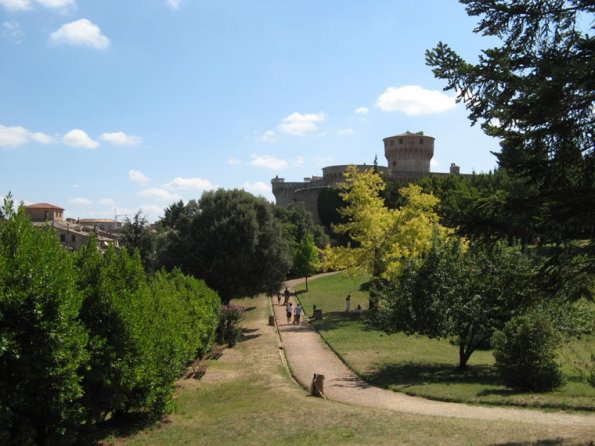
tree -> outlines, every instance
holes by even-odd
[[[6,197],[3,210],[7,221],[0,226],[0,371],[0,422],[0,440],[4,431],[9,430],[13,444],[29,444],[33,441],[40,445],[72,440],[72,435],[84,417],[81,399],[83,391],[78,371],[87,365],[86,351],[87,335],[77,318],[83,297],[77,288],[71,256],[63,249],[51,228],[34,228],[21,207],[15,212],[11,198]]]
[[[433,233],[445,235],[447,230],[439,224],[439,218],[434,209],[438,201],[433,195],[423,193],[420,187],[412,184],[400,189],[405,203],[398,209],[387,208],[381,195],[385,185],[379,174],[372,169],[358,171],[355,166],[350,166],[345,173],[345,183],[342,187],[341,197],[347,204],[340,211],[346,222],[334,225],[334,231],[348,235],[353,243],[346,247],[330,247],[325,250],[325,258],[326,266],[336,269],[347,269],[371,274],[375,278],[388,278],[398,275],[404,258],[417,258],[430,248]]]
[[[262,292],[272,294],[278,291],[291,265],[289,245],[283,237],[278,220],[274,217],[271,206],[266,200],[254,196],[242,190],[220,190],[203,193],[195,208],[185,214],[178,222],[175,229],[170,231],[164,246],[160,253],[160,264],[169,269],[178,266],[186,273],[205,280],[208,286],[216,290],[225,304],[234,297],[252,296]]]
[[[421,334],[436,338],[454,338],[459,346],[459,369],[465,369],[468,361],[473,352],[488,342],[495,330],[502,329],[505,323],[518,313],[524,311],[533,304],[535,295],[532,283],[534,268],[533,261],[517,249],[498,244],[491,248],[481,244],[474,244],[468,249],[461,239],[453,238],[446,240],[435,238],[431,248],[421,259],[407,259],[399,277],[389,281],[377,282],[371,294],[378,304],[372,319],[388,332],[402,331],[408,334]]]
[[[593,28],[594,3],[590,0],[461,0],[469,15],[481,17],[475,32],[500,39],[500,46],[485,50],[475,65],[465,61],[447,45],[441,42],[426,54],[426,60],[436,77],[447,81],[446,90],[457,91],[459,101],[465,102],[472,123],[479,122],[486,133],[500,139],[501,152],[497,153],[498,163],[526,187],[524,195],[512,195],[504,199],[523,220],[534,225],[541,242],[554,245],[561,257],[553,256],[546,271],[554,289],[570,281],[580,281],[593,277],[595,269],[595,116],[592,111],[595,100],[595,37],[584,32],[585,25]],[[581,257],[581,268],[569,270],[565,268],[569,257]]]
[[[130,252],[138,249],[144,267],[147,272],[153,272],[155,259],[153,238],[147,218],[142,213],[140,209],[131,220],[127,216],[122,229],[122,242]]]
[[[312,235],[308,233],[300,243],[296,247],[294,250],[293,261],[293,270],[297,275],[305,278],[306,291],[308,291],[308,277],[315,273],[318,269],[320,261],[318,249],[316,247]]]

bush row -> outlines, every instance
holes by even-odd
[[[0,371],[0,444],[55,444],[72,442],[82,429],[104,420],[132,413],[158,417],[170,408],[174,382],[189,361],[205,352],[214,340],[219,319],[219,296],[200,281],[177,272],[159,272],[148,279],[138,255],[112,249],[100,254],[93,243],[74,255],[62,249],[51,229],[35,229],[21,212],[13,212],[10,203],[3,206],[7,219],[0,227]]]

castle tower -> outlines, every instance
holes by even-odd
[[[396,178],[401,174],[407,172],[425,173],[430,172],[430,162],[434,152],[434,137],[424,136],[423,132],[412,133],[407,131],[406,133],[388,137],[383,139],[385,151],[385,156],[388,162],[389,176]]]

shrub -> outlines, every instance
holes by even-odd
[[[503,330],[494,336],[494,353],[496,364],[505,385],[514,389],[525,391],[549,391],[561,386],[564,380],[558,364],[555,360],[556,350],[561,341],[560,334],[554,327],[550,319],[540,313],[535,313],[516,317],[507,323]]]
[[[240,323],[243,317],[245,311],[245,307],[231,304],[221,306],[221,316],[219,326],[217,332],[217,341],[221,344],[226,343],[230,347],[235,345],[241,332],[241,328]]]

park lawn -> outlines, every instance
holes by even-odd
[[[556,391],[543,393],[530,393],[514,391],[502,385],[494,365],[492,351],[476,351],[470,358],[468,370],[464,373],[457,372],[458,347],[447,340],[430,339],[424,336],[407,336],[403,334],[387,334],[368,325],[364,322],[365,315],[346,314],[344,310],[327,312],[323,320],[312,322],[328,344],[357,373],[365,380],[376,385],[413,395],[440,400],[471,403],[582,410],[595,410],[595,389],[587,381],[595,351],[595,334],[566,344],[560,354],[563,370],[568,378],[567,384]],[[315,302],[321,308],[339,309],[338,304],[348,292],[359,288],[358,284],[343,274],[338,274],[309,281],[309,293],[298,293],[302,304],[307,310]],[[356,299],[367,302],[366,292],[359,292]],[[358,282],[363,285],[367,279],[363,277]]]
[[[244,326],[244,334],[234,348],[226,350],[220,359],[210,362],[205,376],[200,380],[181,380],[176,391],[176,411],[160,424],[135,430],[129,426],[123,431],[107,432],[95,438],[101,446],[145,445],[273,445],[394,445],[416,445],[439,444],[443,445],[544,444],[568,445],[585,444],[592,438],[593,430],[586,427],[537,425],[515,422],[421,416],[344,404],[306,396],[306,392],[295,384],[281,365],[274,329],[268,325],[269,300],[263,297],[236,302],[249,307]]]

